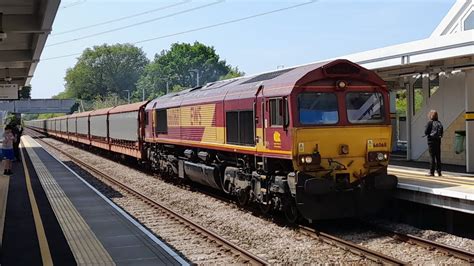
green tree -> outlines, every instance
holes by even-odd
[[[19,99],[31,99],[31,86],[23,86],[19,91]]]
[[[396,92],[396,110],[399,115],[403,115],[403,117],[406,113],[407,107],[407,99],[406,90],[400,90]]]
[[[38,119],[47,119],[55,117],[58,117],[66,115],[67,114],[61,113],[48,113],[44,114],[39,114],[37,118]]]
[[[246,73],[239,71],[238,67],[234,67],[236,68],[231,68],[229,72],[225,75],[220,77],[220,80],[230,79],[240,77],[244,75]]]
[[[59,98],[73,98],[85,100],[92,100],[98,97],[105,97],[110,94],[116,94],[121,98],[126,99],[128,90],[132,93],[136,88],[136,83],[142,74],[145,67],[149,62],[142,49],[129,44],[121,44],[109,45],[105,44],[100,46],[96,46],[86,49],[78,59],[78,61],[74,67],[67,70],[65,78],[65,91],[56,96]]]
[[[199,83],[201,85],[221,79],[223,77],[234,77],[242,75],[243,73],[227,64],[225,60],[221,60],[213,47],[205,45],[196,41],[194,44],[182,43],[176,43],[172,44],[170,50],[164,50],[160,53],[155,55],[154,61],[146,67],[144,74],[139,80],[137,84],[138,90],[135,91],[134,98],[141,98],[142,90],[145,90],[147,98],[151,99],[165,94],[168,85],[169,91],[176,91],[183,88],[187,88],[196,86],[197,80],[196,70],[199,72]]]
[[[121,98],[116,94],[111,94],[105,97],[98,97],[92,101],[92,110],[97,110],[97,109],[113,107],[119,105],[127,104],[127,100]]]

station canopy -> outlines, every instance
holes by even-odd
[[[4,84],[9,83],[18,85],[18,87],[29,85],[45,45],[48,36],[52,29],[52,25],[59,6],[60,0],[0,0],[0,84]]]

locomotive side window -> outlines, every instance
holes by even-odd
[[[253,111],[249,111],[232,111],[226,112],[226,142],[231,144],[250,145],[255,144],[254,125],[253,124],[254,120],[254,116]]]
[[[274,126],[282,126],[283,124],[283,102],[282,98],[279,98],[275,99],[270,99],[269,101],[270,107],[271,125]]]
[[[335,124],[339,122],[338,104],[336,95],[334,93],[306,92],[307,93],[302,93],[298,96],[298,100],[299,120],[301,124],[306,125],[322,125]]]
[[[166,109],[163,109],[159,110],[155,110],[156,114],[157,125],[156,126],[156,133],[158,133],[167,134],[168,130],[167,115],[167,111]]]
[[[346,95],[347,114],[350,123],[379,123],[384,122],[384,108],[383,97],[381,93],[363,92],[351,92]]]

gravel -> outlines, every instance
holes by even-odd
[[[386,228],[390,230],[394,230],[401,233],[414,235],[422,238],[437,242],[469,251],[474,253],[474,239],[465,238],[453,235],[445,232],[430,230],[423,230],[409,225],[396,223],[385,220],[375,220],[374,223],[382,227]]]
[[[98,168],[122,182],[160,202],[204,227],[212,229],[216,233],[246,249],[273,264],[339,263],[374,263],[367,259],[307,236],[290,227],[278,225],[270,220],[254,216],[248,211],[242,210],[235,205],[198,192],[191,191],[185,187],[173,185],[162,180],[113,161],[52,139],[42,139],[58,147],[64,151]],[[348,232],[341,236],[346,239],[412,264],[466,264],[466,262],[443,254],[437,251],[428,250],[418,246],[401,242],[367,230],[366,232]],[[455,243],[457,247],[473,250],[474,241],[439,232],[421,230],[405,225],[398,224],[400,231],[407,230],[417,230],[418,235],[450,245]],[[150,215],[144,215],[134,210],[133,204],[125,204],[116,198],[111,198],[139,221],[153,231],[154,216]],[[68,159],[46,146],[44,147],[64,161]],[[179,246],[174,247],[180,251]],[[154,231],[159,236],[159,232]]]
[[[362,231],[356,230],[351,230],[348,232],[336,233],[336,235],[344,239],[371,249],[409,263],[412,264],[455,264],[457,265],[468,264],[466,261],[453,257],[447,255],[437,250],[430,250],[424,247],[397,240],[389,236],[386,236],[382,233],[368,229]],[[401,227],[404,225],[398,225]]]

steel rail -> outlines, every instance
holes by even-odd
[[[388,264],[393,265],[404,265],[408,264],[408,263],[389,256],[354,243],[345,240],[329,234],[322,232],[316,230],[305,226],[300,225],[298,228],[300,232],[301,232],[309,236],[320,240],[326,243],[337,246],[342,249],[347,250],[357,255],[365,257],[378,263]]]
[[[429,249],[436,249],[446,254],[466,261],[470,263],[474,262],[474,253],[466,250],[451,246],[441,243],[423,238],[410,234],[406,234],[395,231],[378,226],[375,226],[377,230],[381,231],[386,234],[397,240],[405,242],[414,244],[425,247]]]
[[[246,258],[245,264],[258,265],[268,265],[268,262],[231,242],[211,231],[197,224],[191,220],[179,214],[168,207],[154,200],[106,174],[94,167],[68,154],[56,147],[44,141],[41,141],[50,147],[71,159],[76,164],[82,168],[90,171],[104,178],[106,181],[123,189],[130,193],[152,207],[160,209],[166,212],[171,217],[185,224],[199,233],[207,236],[211,240],[215,241],[221,245],[226,246],[235,254],[240,256],[242,259]]]

